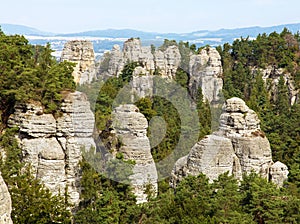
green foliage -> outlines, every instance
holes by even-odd
[[[200,123],[199,140],[203,138],[204,136],[209,134],[211,133],[212,123],[212,118],[211,113],[210,106],[208,101],[204,102],[203,99],[202,89],[199,86],[198,91],[196,98],[196,107],[198,112],[199,122]]]
[[[189,77],[186,71],[180,68],[178,68],[176,72],[175,81],[184,88],[187,88],[189,80]]]
[[[82,200],[79,206],[79,210],[77,212],[75,216],[75,223],[81,223],[79,224],[90,223],[130,223],[130,219],[132,212],[134,211],[130,210],[136,206],[135,201],[135,196],[131,193],[131,189],[129,185],[120,183],[107,178],[95,171],[91,165],[84,160],[83,160],[81,164],[82,170],[82,175],[81,184],[83,188],[83,192],[81,195]]]
[[[294,82],[296,89],[299,89],[300,54],[299,45],[299,34],[293,34],[286,29],[279,34],[274,32],[268,35],[264,34],[258,35],[256,39],[243,38],[235,40],[232,45],[226,44],[217,48],[222,58],[224,86],[223,90],[225,98],[234,97],[239,97],[245,100],[249,107],[257,112],[261,122],[261,128],[265,133],[270,142],[274,161],[280,160],[294,170],[298,165],[298,160],[300,148],[299,133],[300,120],[299,113],[300,115],[299,101],[292,106],[290,104],[288,88],[288,83]],[[278,82],[275,89],[272,89],[269,84],[270,79],[264,80],[260,72],[253,73],[253,69],[268,68],[274,69],[283,68],[285,73],[291,73],[287,81],[284,76],[278,77]],[[290,182],[288,186],[295,188],[298,184]],[[293,175],[297,176],[293,170]],[[290,181],[295,181],[292,177]],[[294,192],[299,191],[294,189]]]
[[[239,185],[234,177],[226,173],[219,176],[220,177],[211,184],[205,175],[201,174],[197,177],[189,176],[182,180],[175,190],[175,192],[171,189],[161,194],[157,198],[142,206],[140,210],[137,209],[137,213],[131,223],[234,223],[298,223],[300,218],[299,211],[299,200],[284,190],[278,189],[274,184],[270,183],[253,173],[244,177],[244,181]]]
[[[31,46],[23,36],[7,36],[0,30],[0,75],[1,79],[0,84],[0,109],[3,123],[6,123],[7,118],[11,112],[16,101],[23,103],[32,100],[41,101],[45,108],[45,112],[49,113],[53,113],[57,112],[60,103],[62,99],[61,91],[66,90],[73,91],[75,88],[72,75],[73,68],[73,64],[66,62],[58,63],[53,56],[51,56],[52,51],[49,44],[45,47],[39,46]]]
[[[248,176],[244,176],[240,189],[241,193],[243,196],[242,204],[243,204],[244,211],[252,215],[257,223],[298,223],[300,220],[299,208],[300,206],[300,200],[289,194],[283,189],[278,189],[276,185],[267,181],[266,179],[261,178],[256,174],[252,173]]]
[[[0,159],[0,169],[3,177],[9,189],[12,199],[12,218],[14,223],[46,223],[44,224],[53,223],[71,223],[71,215],[67,208],[68,204],[66,202],[64,197],[60,196],[53,196],[48,189],[47,189],[35,178],[31,175],[31,167],[21,162],[22,158],[22,153],[14,136],[17,130],[13,129],[6,129],[4,134],[0,136],[0,145],[5,151],[6,156],[4,160]]]
[[[127,83],[131,81],[132,81],[132,77],[134,69],[139,66],[139,63],[137,62],[129,62],[131,63],[127,63],[124,67],[124,68],[121,73],[120,76],[122,80],[122,81]]]
[[[167,49],[168,47],[173,46],[178,46],[177,42],[175,41],[177,40],[172,40],[164,39],[164,41],[163,45],[158,48],[163,51]]]

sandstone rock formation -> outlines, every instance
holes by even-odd
[[[31,164],[33,170],[33,174],[38,178],[55,194],[64,193],[67,188],[70,203],[75,205],[79,203],[80,186],[79,183],[80,179],[79,172],[79,162],[81,159],[81,152],[82,148],[89,149],[96,146],[92,137],[94,129],[94,115],[90,109],[90,105],[85,95],[79,92],[67,93],[61,107],[61,116],[56,118],[51,114],[43,114],[43,108],[40,103],[34,102],[24,105],[16,105],[14,114],[9,118],[9,127],[15,126],[19,126],[19,135],[17,136],[25,161]]]
[[[106,55],[107,58],[102,59],[102,66],[106,67],[106,69],[101,68],[101,64],[99,69],[100,71],[107,70],[105,76],[119,76],[126,63],[131,62],[139,62],[142,67],[146,70],[148,74],[153,74],[155,70],[159,70],[162,76],[168,78],[174,78],[181,61],[181,56],[179,50],[177,46],[170,46],[163,50],[155,50],[153,53],[150,46],[142,46],[141,42],[139,38],[132,38],[124,42],[123,48],[122,52],[118,45],[114,46],[111,52]]]
[[[124,156],[124,159],[129,160],[134,160],[135,164],[133,169],[133,173],[130,177],[131,183],[133,187],[133,191],[136,196],[137,203],[142,203],[147,201],[147,194],[145,194],[145,189],[146,185],[151,185],[155,195],[157,191],[157,173],[155,164],[151,154],[151,149],[149,140],[147,136],[147,131],[148,123],[146,119],[143,114],[139,113],[138,108],[134,105],[127,104],[125,105],[121,105],[114,110],[113,115],[113,126],[115,130],[116,136],[121,140],[122,144],[119,150]]]
[[[12,204],[10,195],[7,187],[0,173],[0,224],[11,224],[13,223],[11,219]]]
[[[173,45],[174,46],[169,46],[165,51],[159,50],[155,51],[155,61],[156,69],[158,69],[163,77],[169,78],[170,79],[174,79],[176,74],[176,72],[180,65],[181,61],[181,55],[179,50],[178,47]]]
[[[284,182],[285,180],[286,182],[289,171],[288,173],[288,167],[284,164],[278,161],[277,160],[270,168],[270,178],[272,182],[276,184],[280,187],[282,187]]]
[[[190,75],[189,86],[190,92],[193,98],[195,98],[197,94],[197,91],[199,87],[201,88],[205,101],[206,99],[210,102],[215,101],[219,101],[223,85],[222,76],[223,71],[221,63],[221,58],[218,52],[215,48],[207,47],[201,50],[200,54],[191,56],[189,65]]]
[[[94,79],[96,78],[95,60],[95,56],[92,42],[84,40],[74,40],[66,43],[62,52],[61,59],[61,61],[67,61],[74,62],[76,65],[72,74],[76,83],[81,84],[85,83],[89,83]]]
[[[220,118],[220,123],[219,130],[207,136],[195,145],[191,150],[187,156],[178,160],[173,168],[171,180],[171,184],[174,188],[182,178],[188,175],[197,175],[203,172],[212,181],[216,179],[219,175],[228,171],[230,175],[233,174],[236,178],[241,179],[243,173],[250,173],[252,170],[280,186],[282,186],[283,182],[287,180],[288,171],[286,166],[279,162],[274,163],[272,160],[270,144],[268,140],[260,129],[259,120],[255,112],[247,107],[244,101],[238,98],[232,98],[227,100],[223,106],[223,111]]]
[[[277,91],[277,87],[281,76],[283,76],[286,85],[288,89],[290,101],[290,104],[293,105],[297,102],[299,101],[299,97],[300,90],[295,87],[294,79],[292,77],[291,79],[291,74],[285,71],[284,69],[280,68],[275,68],[271,66],[266,67],[268,68],[263,69],[257,68],[253,68],[252,71],[253,74],[258,74],[258,73],[262,74],[262,77],[266,85],[268,90],[270,90],[271,96],[273,100],[276,99],[277,95],[276,93]]]
[[[178,46],[174,45],[169,46],[164,49],[160,48],[156,49],[152,49],[148,46],[142,46],[139,38],[131,38],[124,43],[123,50],[117,45],[114,46],[111,52],[106,53],[104,57],[101,60],[98,70],[102,78],[119,76],[125,65],[129,62],[137,62],[140,64],[139,73],[144,75],[147,77],[136,82],[133,87],[138,94],[143,87],[144,86],[148,86],[151,81],[151,77],[156,71],[163,78],[174,80],[176,75],[177,69],[180,68],[183,59],[179,50]],[[223,72],[221,64],[221,58],[217,50],[208,46],[202,50],[197,56],[190,52],[190,58],[188,66],[189,71],[187,71],[190,75],[189,84],[190,93],[194,99],[196,97],[198,88],[201,87],[204,97],[204,99],[210,102],[218,102],[221,98],[221,93],[223,82],[221,77]]]

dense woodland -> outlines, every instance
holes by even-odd
[[[66,62],[58,63],[51,55],[50,46],[31,46],[23,36],[8,36],[0,31],[0,100],[1,126],[0,145],[6,152],[6,160],[0,160],[0,169],[3,177],[9,188],[13,203],[12,220],[16,223],[71,223],[72,218],[78,223],[261,223],[300,223],[300,102],[290,105],[287,86],[281,76],[275,97],[272,97],[267,85],[263,80],[261,74],[251,72],[251,68],[265,68],[269,66],[276,68],[282,68],[291,74],[298,89],[300,85],[300,34],[293,34],[286,30],[281,33],[261,34],[254,40],[247,38],[240,38],[232,43],[217,47],[222,59],[225,98],[236,96],[245,100],[249,106],[257,112],[261,120],[261,126],[271,144],[274,161],[280,160],[288,165],[290,173],[288,182],[280,189],[253,173],[245,177],[240,184],[231,176],[224,174],[211,184],[203,174],[196,177],[189,177],[180,183],[176,190],[170,188],[167,180],[160,182],[158,197],[154,198],[151,186],[145,189],[150,202],[137,206],[129,185],[115,182],[94,169],[85,159],[81,162],[83,191],[81,196],[82,200],[74,216],[66,209],[68,205],[64,197],[53,196],[30,173],[30,166],[23,164],[21,151],[13,136],[18,130],[6,128],[7,117],[12,113],[15,103],[32,100],[39,101],[44,105],[46,112],[59,115],[59,107],[64,91],[73,91],[76,87],[72,79],[72,64]],[[178,141],[180,133],[180,120],[177,112],[170,102],[158,97],[140,99],[136,104],[148,120],[157,115],[163,116],[168,126],[166,136],[160,144],[151,150],[155,161],[159,161],[171,153]],[[95,111],[97,129],[103,133],[109,128],[109,122],[112,110],[112,104],[119,90],[131,80],[133,70],[138,64],[134,62],[126,65],[119,78],[111,78],[103,84],[96,100]],[[176,82],[187,89],[189,76],[187,66],[190,52],[198,53],[196,47],[187,43],[166,40],[162,48],[175,44],[179,47],[183,62],[176,75]],[[194,101],[199,114],[199,140],[211,132],[211,112],[208,103],[203,102],[203,97],[200,89]],[[93,97],[98,83],[79,87]],[[99,137],[104,141],[107,136],[103,134]],[[111,168],[118,169],[113,163]],[[123,159],[121,155],[116,159]],[[159,75],[159,70],[154,73]]]

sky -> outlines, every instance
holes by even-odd
[[[0,7],[0,23],[7,23],[24,25],[36,28],[43,31],[58,33],[66,33],[105,29],[120,29],[127,28],[145,31],[169,33],[170,32],[182,33],[202,30],[215,30],[223,28],[237,28],[255,26],[260,26],[265,27],[269,26],[300,22],[300,0],[149,0],[145,1],[141,0],[25,0],[2,0]]]

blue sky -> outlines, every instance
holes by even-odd
[[[70,32],[77,32],[97,29],[118,28],[131,28],[145,31],[168,32],[188,32],[207,29],[212,30],[223,28],[233,28],[253,26],[269,26],[290,23],[296,23],[300,22],[300,0],[188,0],[150,0],[146,1],[140,0],[34,0],[4,0],[0,5],[0,23],[9,23],[25,25],[37,28],[44,31],[65,33]]]

